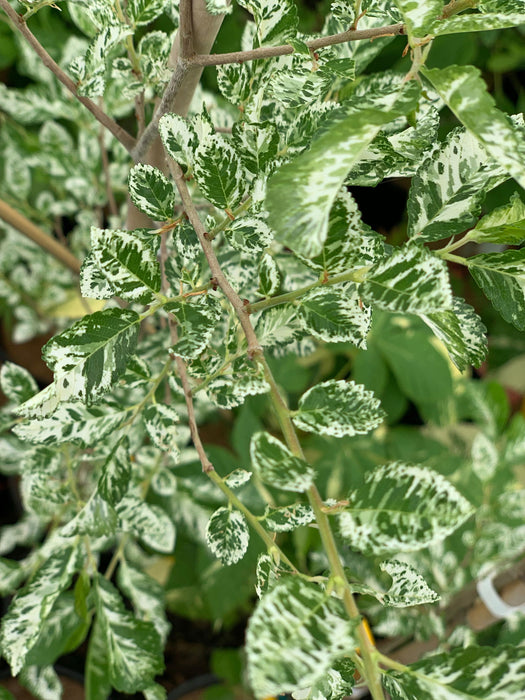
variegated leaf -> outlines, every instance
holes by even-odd
[[[236,469],[229,474],[224,479],[225,484],[231,489],[236,489],[241,487],[247,483],[251,479],[252,473],[246,470],[238,468],[240,469]]]
[[[294,700],[341,700],[346,697],[351,696],[356,680],[356,667],[350,658],[344,657],[335,661],[327,672],[318,681],[308,688],[293,693]]]
[[[110,299],[115,293],[110,283],[102,273],[98,267],[92,255],[88,254],[84,259],[81,267],[80,276],[80,288],[81,294],[84,298],[93,299]]]
[[[98,480],[97,489],[99,495],[112,506],[116,505],[124,496],[128,489],[131,476],[131,465],[129,453],[129,448],[127,438],[118,442],[116,446],[111,452],[102,468],[102,472]]]
[[[403,561],[395,560],[381,562],[380,566],[381,570],[386,572],[392,579],[392,584],[387,593],[382,595],[380,599],[383,605],[394,607],[406,607],[424,604],[434,603],[440,600],[440,596],[433,590],[428,585],[422,576],[411,566]]]
[[[311,485],[315,476],[315,471],[309,464],[302,459],[292,454],[288,448],[276,438],[265,432],[260,432],[253,435],[250,445],[250,453],[253,467],[263,481],[277,488],[288,491],[305,492]]]
[[[107,280],[115,294],[126,300],[148,304],[154,301],[160,291],[161,283],[160,266],[157,259],[157,241],[141,230],[132,231],[104,229],[93,227],[91,231],[91,242],[93,259],[98,269]]]
[[[22,669],[20,675],[20,682],[28,691],[41,700],[61,700],[63,695],[63,688],[59,677],[52,665],[41,666],[31,665]]]
[[[138,619],[125,609],[124,603],[115,587],[98,574],[95,589],[95,597],[100,639],[105,648],[109,680],[112,686],[121,692],[130,693],[142,690],[152,684],[154,677],[164,670],[161,638],[152,623]]]
[[[195,153],[194,172],[195,178],[203,194],[212,204],[221,209],[233,210],[240,204],[247,190],[248,183],[245,170],[237,153],[230,143],[218,133],[201,142]]]
[[[140,538],[148,547],[160,552],[172,553],[175,543],[175,528],[172,520],[160,506],[149,504],[136,496],[127,495],[115,506],[124,531],[130,531]]]
[[[497,449],[494,443],[484,433],[478,433],[475,437],[471,447],[472,469],[481,481],[489,481],[494,475],[499,461],[499,457]]]
[[[11,362],[3,362],[0,373],[0,383],[2,391],[9,400],[17,404],[25,402],[38,393],[38,386],[30,373],[25,369]]]
[[[360,348],[366,348],[366,337],[370,327],[372,310],[362,304],[356,285],[347,285],[343,287],[320,287],[309,292],[302,297],[297,312],[306,331],[315,337],[328,342],[343,342],[348,341]]]
[[[208,523],[206,531],[206,540],[209,547],[215,556],[220,559],[223,564],[227,566],[234,564],[242,559],[248,547],[249,539],[249,532],[247,523],[243,514],[236,510],[225,507],[221,507],[213,513]]]
[[[444,344],[454,364],[462,371],[469,365],[479,367],[486,357],[488,347],[486,333],[486,329],[481,320],[472,307],[467,304],[460,298],[454,297],[452,310],[421,315],[422,320],[430,327],[433,332]]]
[[[142,413],[146,429],[153,444],[160,449],[164,451],[173,451],[178,452],[176,441],[177,437],[177,424],[179,421],[179,416],[173,408],[164,404],[159,404],[155,403],[147,406]]]
[[[171,302],[164,307],[176,317],[178,324],[177,328],[179,340],[173,347],[173,351],[185,360],[197,358],[206,347],[217,324],[221,317],[221,308],[219,298],[210,294],[204,296],[192,297],[187,301]]]
[[[468,234],[468,238],[477,242],[489,242],[501,244],[517,245],[521,243],[525,240],[525,205],[518,194],[514,192],[508,204],[502,206],[495,209],[484,216]]]
[[[175,202],[175,197],[173,185],[159,169],[147,164],[139,163],[131,169],[128,182],[129,191],[131,199],[138,209],[155,221],[161,222],[172,219]]]
[[[383,421],[385,414],[380,405],[380,401],[374,396],[373,392],[366,390],[364,386],[353,382],[330,380],[318,384],[306,392],[299,400],[298,410],[293,415],[293,421],[299,429],[337,437],[365,434],[378,427]]]
[[[164,9],[167,4],[168,0],[128,0],[126,8],[126,13],[134,26],[146,25],[150,23],[160,15],[161,15]]]
[[[152,622],[162,641],[165,642],[170,626],[167,621],[164,600],[164,592],[162,586],[150,576],[135,568],[123,560],[118,568],[118,584],[123,593],[132,601],[135,611],[143,619]]]
[[[304,333],[301,325],[297,317],[297,312],[295,307],[291,305],[284,305],[277,308],[269,309],[263,312],[256,322],[255,329],[257,337],[261,346],[269,348],[279,346],[286,346],[301,337]]]
[[[276,127],[272,122],[254,123],[244,121],[233,124],[232,133],[234,145],[238,147],[241,160],[246,168],[256,175],[264,170],[269,163],[276,157],[279,146],[279,135]],[[241,66],[230,66],[231,69],[242,70],[247,64],[241,64]]]
[[[456,129],[450,133],[445,143],[436,145],[421,164],[412,181],[408,202],[408,233],[410,237],[426,241],[432,241],[462,233],[471,227],[479,215],[484,197],[489,190],[505,181],[508,177],[506,173],[497,167],[478,140],[466,130]]]
[[[261,295],[266,297],[274,294],[278,291],[281,279],[279,270],[274,258],[269,253],[264,253],[260,260],[258,269],[259,273],[259,284],[258,291]]]
[[[205,0],[206,6],[207,11],[212,15],[229,14],[232,10],[232,6],[230,0]]]
[[[125,370],[128,358],[135,350],[138,334],[140,318],[136,312],[120,308],[96,312],[79,320],[68,329],[51,339],[43,348],[42,354],[46,363],[55,374],[56,395],[63,401],[78,400],[88,402],[95,399],[110,389]]]
[[[290,568],[281,562],[277,563],[271,555],[267,553],[263,553],[258,558],[256,568],[256,583],[255,587],[258,598],[261,598],[275,586],[282,576],[288,576],[291,572]]]
[[[409,37],[412,41],[415,37],[424,37],[430,30],[435,21],[442,13],[444,4],[442,0],[394,0],[402,15],[404,21],[407,27]]]
[[[506,250],[500,253],[492,253],[480,254],[467,259],[467,263],[469,271],[479,286],[505,320],[514,325],[520,330],[525,330],[525,249],[518,250]]]
[[[3,618],[0,633],[0,647],[3,655],[9,663],[13,674],[17,675],[24,665],[27,657],[39,636],[43,625],[60,593],[68,587],[78,564],[78,553],[76,548],[65,545],[62,550],[56,552],[43,565],[28,584],[21,590],[11,604],[8,611]]]
[[[25,567],[16,561],[4,558],[0,558],[0,595],[7,596],[13,593],[16,588],[21,584],[26,577]]]
[[[224,234],[231,246],[237,250],[252,255],[256,255],[269,246],[273,238],[273,232],[265,221],[259,217],[251,216],[248,216],[236,219],[225,229]]]
[[[395,462],[367,472],[363,484],[349,494],[349,506],[339,516],[341,534],[349,546],[365,553],[380,553],[416,551],[444,539],[465,521],[473,512],[473,507],[442,475],[426,467]]]
[[[436,21],[432,27],[431,34],[440,35],[478,31],[487,31],[516,26],[525,23],[525,7],[522,0],[486,0],[479,3],[479,12],[471,12],[452,16]]]
[[[264,373],[260,365],[255,366],[248,360],[244,357],[234,361],[230,374],[220,376],[209,383],[206,391],[210,399],[219,407],[230,409],[243,403],[246,397],[265,393],[269,391],[269,386],[264,376]]]
[[[427,697],[436,700],[508,700],[521,697],[525,684],[525,657],[522,647],[510,646],[482,647],[472,645],[465,648],[457,648],[445,653],[435,654],[408,667],[407,671],[389,671],[383,678],[384,685],[394,700],[420,700]]]
[[[264,516],[264,523],[267,528],[274,532],[281,532],[292,531],[301,526],[309,524],[315,520],[315,516],[312,508],[309,504],[298,503],[288,506],[280,507],[276,507],[267,506]]]
[[[341,601],[324,591],[317,585],[297,577],[288,576],[274,586],[259,602],[248,624],[246,646],[249,680],[256,697],[260,699],[309,687],[324,677],[337,658],[355,648],[354,630],[356,623],[349,620]]]
[[[297,29],[297,12],[295,4],[292,0],[240,0],[239,4],[251,13],[254,18],[256,26],[256,41],[259,46],[265,45],[282,44],[295,37]]]
[[[331,119],[328,126],[319,131],[312,141],[309,150],[279,168],[268,182],[266,206],[269,213],[269,222],[276,234],[277,239],[296,252],[306,257],[318,256],[321,252],[327,236],[330,210],[349,170],[357,161],[384,124],[415,107],[418,91],[413,81],[404,85],[392,79],[382,92],[374,96],[375,102],[368,107],[366,99],[359,96],[360,108],[352,107],[341,108]]]
[[[73,537],[79,535],[89,535],[95,538],[112,536],[116,533],[118,525],[118,520],[117,515],[112,506],[95,491],[77,515],[64,525],[60,532],[63,537]]]
[[[109,650],[107,642],[107,637],[105,633],[105,625],[96,617],[92,627],[90,636],[85,669],[85,684],[86,698],[96,700],[109,697],[112,687],[110,679],[109,666]]]
[[[455,115],[483,146],[496,162],[525,189],[525,141],[522,134],[508,116],[496,108],[494,100],[489,93],[478,69],[472,66],[449,66],[442,69],[422,69],[422,72]]]
[[[402,247],[396,248],[388,258],[372,267],[368,272],[360,290],[362,298],[374,306],[393,312],[424,314],[444,311],[452,308],[452,296],[446,263],[428,250],[413,243],[408,243]]]
[[[187,168],[192,167],[193,163],[194,154],[198,144],[198,140],[197,135],[191,123],[182,117],[173,113],[163,115],[159,122],[159,132],[164,145],[169,155],[178,163]]]

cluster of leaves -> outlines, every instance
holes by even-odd
[[[18,591],[0,628],[0,649],[12,669],[39,698],[59,698],[61,688],[52,664],[87,638],[86,695],[91,700],[107,697],[113,688],[155,700],[165,692],[153,679],[162,672],[162,648],[169,630],[159,570],[176,555],[165,589],[171,609],[224,619],[256,591],[259,598],[248,626],[246,650],[250,686],[258,699],[291,691],[296,697],[335,700],[348,695],[362,666],[357,618],[349,618],[343,589],[358,594],[379,635],[445,633],[436,604],[493,566],[522,554],[524,494],[516,469],[525,459],[525,422],[520,415],[508,422],[500,389],[470,379],[470,367],[482,364],[487,352],[486,328],[473,308],[453,292],[447,260],[464,266],[502,317],[521,331],[525,324],[525,206],[519,194],[482,216],[486,194],[511,178],[525,188],[525,128],[522,115],[510,117],[497,109],[478,71],[470,66],[424,67],[421,37],[511,27],[525,20],[521,1],[487,0],[464,14],[445,13],[440,0],[334,3],[320,36],[343,32],[366,9],[360,29],[404,22],[420,80],[391,71],[365,73],[390,38],[326,46],[312,55],[299,32],[293,1],[241,0],[254,19],[245,25],[243,49],[291,43],[295,53],[268,60],[228,64],[217,69],[220,95],[195,100],[189,118],[167,113],[158,124],[165,153],[180,165],[193,200],[204,213],[207,240],[233,293],[245,300],[262,353],[254,357],[235,311],[211,276],[194,221],[185,216],[174,182],[152,164],[129,165],[120,145],[109,143],[110,170],[104,171],[98,128],[23,49],[37,87],[0,90],[0,109],[32,130],[22,131],[8,118],[2,150],[14,149],[4,168],[23,173],[19,183],[7,177],[11,201],[31,216],[30,200],[42,212],[75,217],[72,246],[85,255],[80,277],[81,294],[99,306],[53,337],[42,350],[55,381],[41,392],[23,368],[4,363],[0,382],[9,402],[2,414],[3,471],[19,475],[25,517],[0,532],[0,554],[33,544],[23,560],[0,558],[0,593]],[[172,4],[158,0],[128,0],[125,16],[100,0],[94,3],[67,2],[70,17],[86,38],[71,37],[60,58],[85,96],[102,99],[109,115],[126,116],[139,93],[149,103],[164,85],[171,35],[157,30],[134,36],[164,12],[176,23]],[[466,646],[404,668],[385,662],[379,671],[391,697],[509,698],[524,686],[525,661],[520,648]],[[409,177],[407,241],[395,247],[364,223],[349,187],[373,186],[388,177]],[[174,358],[184,361],[198,421],[219,409],[236,409],[233,446],[238,454],[208,450],[217,471],[201,474],[190,440],[186,391]],[[19,247],[14,231],[6,230],[1,256],[28,256],[37,283],[5,274],[0,292],[5,306],[26,309],[26,296],[45,301],[57,286],[66,297],[73,280],[51,279],[41,253]],[[124,230],[118,216],[100,217],[108,196],[100,172],[117,191],[127,188],[134,205],[152,221],[150,228]],[[312,491],[322,492],[321,511],[336,532],[348,582],[338,581],[315,527],[320,517]],[[266,415],[269,400],[304,437],[304,456]],[[306,368],[321,355],[345,355],[351,369],[314,376]],[[428,423],[426,431],[393,427],[410,400]],[[437,130],[444,105],[460,123],[441,141]],[[463,258],[453,252],[466,243],[499,245]],[[275,378],[295,402],[293,410],[278,400]],[[221,2],[208,2],[209,12],[227,11]],[[104,574],[100,562],[109,550],[114,554]]]

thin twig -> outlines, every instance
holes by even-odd
[[[0,6],[12,21],[12,25],[21,33],[41,59],[44,65],[52,71],[57,78],[94,116],[103,125],[116,137],[130,153],[135,146],[135,140],[131,135],[104,112],[89,98],[79,95],[76,84],[60,67],[48,53],[28,28],[23,17],[16,12],[9,4],[7,0],[0,0]]]
[[[81,262],[72,254],[68,248],[48,235],[24,216],[15,210],[2,200],[0,200],[0,218],[45,250],[76,274],[80,274]]]
[[[109,160],[105,144],[105,132],[101,124],[98,139],[104,176],[104,180],[109,209],[111,215],[117,217],[118,215],[118,207],[114,195],[110,175],[110,167]]]
[[[184,60],[191,58],[194,54],[193,26],[192,9],[192,0],[180,0],[179,13],[180,58]]]
[[[204,55],[198,54],[190,58],[189,62],[193,65],[206,66],[240,63],[291,54],[294,52],[294,47],[290,45],[261,47],[253,50]],[[333,45],[362,40],[390,36],[405,35],[405,26],[401,23],[392,25],[362,30],[350,30],[340,33],[307,41],[306,45],[309,49],[314,50]]]

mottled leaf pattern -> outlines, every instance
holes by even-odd
[[[426,467],[396,462],[375,469],[367,473],[363,484],[349,494],[349,506],[339,517],[341,534],[350,547],[366,553],[380,553],[417,551],[435,542],[441,541],[463,523],[472,514],[473,509],[469,502],[440,474]]]
[[[204,196],[218,208],[232,210],[236,208],[240,203],[247,190],[247,183],[246,174],[239,157],[230,143],[217,134],[201,142],[195,153],[194,176]]]
[[[260,699],[309,687],[323,677],[337,658],[355,648],[353,630],[356,624],[347,617],[341,601],[331,596],[314,583],[307,582],[297,577],[286,577],[260,600],[248,624],[246,646],[249,679],[256,698]]]
[[[425,248],[410,243],[396,250],[385,260],[372,267],[367,274],[365,281],[360,288],[361,297],[371,304],[391,312],[418,313],[428,313],[444,311],[452,307],[452,296],[446,263]]]
[[[131,465],[127,440],[121,440],[111,452],[104,465],[98,483],[97,489],[100,496],[111,505],[116,505],[123,497],[128,489],[131,473]]]
[[[514,193],[508,204],[499,207],[484,216],[468,234],[469,239],[478,242],[490,242],[502,244],[518,245],[525,240],[525,205],[518,194]]]
[[[472,465],[472,469],[481,481],[489,481],[494,475],[498,464],[499,458],[497,449],[493,442],[484,433],[478,433],[473,440],[471,451]]]
[[[167,4],[167,0],[128,0],[126,8],[126,13],[134,26],[144,25],[148,24],[158,17],[163,12],[164,8]]]
[[[518,250],[506,250],[500,253],[489,253],[473,256],[467,260],[468,269],[479,286],[505,320],[514,325],[520,330],[525,330],[525,249]]]
[[[264,253],[259,263],[259,283],[258,292],[264,296],[270,296],[276,293],[279,287],[281,278],[277,264],[272,256],[268,253]]]
[[[253,436],[250,445],[250,453],[253,467],[263,481],[282,490],[300,492],[306,491],[312,484],[315,472],[311,466],[302,459],[292,454],[288,448],[276,438],[265,432],[259,432]]]
[[[252,473],[243,469],[234,469],[224,480],[225,484],[231,489],[235,489],[239,488],[247,483],[251,479]]]
[[[258,123],[252,123],[245,121],[235,123],[232,129],[232,133],[235,145],[239,147],[241,160],[245,167],[252,173],[257,174],[265,169],[268,164],[272,161],[277,154],[279,145],[279,136],[276,126],[270,122]],[[235,65],[228,68],[240,71],[245,65],[237,66]],[[237,76],[236,83],[240,82]]]
[[[284,43],[295,36],[297,25],[297,13],[295,3],[291,0],[241,0],[240,4],[252,14],[254,18],[256,26],[256,37],[258,45],[268,45]]]
[[[249,532],[247,523],[243,514],[236,510],[224,507],[221,507],[213,513],[208,523],[206,531],[206,540],[210,549],[216,557],[220,559],[223,564],[227,566],[234,564],[243,558],[248,546],[249,540]]]
[[[175,543],[175,528],[172,520],[160,506],[149,504],[136,496],[126,495],[116,506],[117,513],[122,522],[124,530],[133,532],[148,546],[157,551],[171,554]]]
[[[175,410],[171,407],[163,404],[151,404],[144,409],[143,416],[147,432],[153,444],[164,451],[177,450],[176,440],[177,436],[177,424],[179,421],[179,416]]]
[[[171,302],[164,307],[175,316],[178,322],[177,330],[179,339],[173,347],[174,352],[185,360],[194,359],[206,348],[215,327],[221,317],[221,309],[219,299],[210,294],[191,298],[186,302]]]
[[[382,422],[385,414],[381,408],[379,399],[374,396],[373,392],[366,390],[364,386],[353,382],[330,380],[318,384],[310,389],[300,398],[298,410],[293,417],[294,424],[302,430],[338,437],[365,434],[378,427]]]
[[[182,166],[192,167],[193,161],[194,153],[198,145],[198,140],[197,135],[191,123],[182,117],[173,113],[163,115],[159,122],[159,132],[164,145],[169,155],[178,163]]]
[[[224,233],[228,241],[232,247],[239,251],[253,255],[258,253],[266,248],[271,242],[273,238],[273,233],[268,225],[263,219],[253,216],[247,216],[235,220],[226,228]]]
[[[8,399],[18,404],[25,402],[33,396],[38,393],[38,386],[30,373],[25,369],[11,362],[4,362],[1,367],[0,378],[1,389]]]
[[[417,37],[424,37],[430,30],[435,20],[439,17],[443,10],[443,0],[394,0],[402,15],[407,27],[410,38]]]
[[[161,222],[173,218],[173,211],[175,203],[175,196],[173,186],[160,170],[148,164],[136,164],[130,172],[128,186],[131,199],[137,208],[155,221]]]
[[[267,528],[275,532],[280,532],[291,531],[301,526],[307,525],[315,520],[315,516],[312,507],[306,504],[297,503],[292,505],[277,508],[268,506],[264,516],[264,523]]]
[[[466,32],[494,30],[519,25],[525,23],[525,9],[522,0],[489,0],[479,4],[481,12],[461,14],[442,19],[434,23],[431,33],[435,35],[441,35]]]
[[[170,626],[166,619],[166,614],[164,604],[164,593],[160,584],[148,575],[130,565],[125,560],[120,563],[118,574],[118,582],[120,588],[128,598],[132,601],[134,608],[141,618],[152,622],[164,643]]]
[[[403,561],[395,560],[391,560],[380,563],[381,570],[386,572],[392,579],[392,584],[387,593],[382,596],[381,601],[383,605],[395,607],[405,607],[423,604],[435,603],[440,600],[440,596],[428,586],[423,577],[411,566]]]

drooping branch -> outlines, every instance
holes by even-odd
[[[0,218],[45,250],[76,274],[80,273],[81,262],[70,251],[70,250],[61,243],[48,235],[37,226],[24,216],[15,210],[2,200],[0,200]]]
[[[24,18],[15,11],[9,4],[7,0],[0,0],[0,6],[11,20],[13,27],[21,33],[41,59],[43,63],[74,96],[79,101],[92,113],[94,117],[110,131],[130,153],[135,146],[135,139],[90,99],[79,94],[75,83],[60,67],[43,47],[26,25]]]

